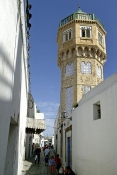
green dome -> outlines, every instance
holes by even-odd
[[[80,7],[79,5],[78,10],[76,13],[81,14],[88,14],[84,12],[83,12]]]

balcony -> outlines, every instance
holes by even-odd
[[[101,22],[94,14],[91,14],[83,13],[76,12],[72,14],[60,21],[59,27],[61,27],[65,25],[71,21],[74,20],[78,19],[79,20],[90,21],[91,20],[96,21],[100,24],[103,29],[104,29],[104,26]]]

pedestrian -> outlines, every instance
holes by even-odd
[[[45,157],[45,166],[48,166],[48,161],[49,159],[47,154]]]
[[[45,150],[44,149],[45,156],[48,155],[49,157],[49,148],[47,146]]]
[[[59,154],[57,154],[55,160],[56,165],[56,169],[57,173],[59,173],[59,169],[61,165],[61,161],[59,157]]]
[[[45,157],[45,152],[44,152],[46,148],[46,145],[44,145],[43,149],[44,155]]]
[[[52,145],[49,150],[49,155],[50,157],[53,156],[55,157],[55,151]]]
[[[35,165],[37,161],[38,159],[38,165],[40,162],[40,155],[41,149],[38,145],[38,147],[35,151]]]
[[[53,173],[54,169],[54,163],[55,165],[54,157],[52,155],[49,160],[50,172]]]
[[[32,156],[34,156],[34,148],[35,146],[33,142],[32,147]]]
[[[75,174],[72,170],[70,166],[67,166],[65,171],[65,175],[75,175]]]

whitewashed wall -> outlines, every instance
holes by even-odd
[[[11,174],[16,175],[21,173],[22,167],[22,162],[24,154],[24,147],[25,127],[25,123],[27,111],[27,73],[26,74],[27,69],[25,64],[26,60],[24,60],[23,51],[23,43],[22,38],[20,18],[19,7],[19,1],[15,0],[5,0],[0,2],[0,33],[1,31],[0,38],[0,175],[7,175]]]
[[[54,124],[54,148],[56,152],[56,153],[60,155],[60,137],[59,128],[58,130],[59,126],[59,123],[60,119],[59,121],[60,113],[60,108],[59,106],[56,118]],[[57,134],[57,138],[56,140],[56,136]]]
[[[73,130],[72,139],[73,155],[72,153],[73,163],[73,169],[76,173],[78,175],[116,175],[117,173],[117,73],[116,73],[94,88],[89,92],[85,95],[79,103],[79,105],[72,113],[73,124],[72,126]],[[101,119],[95,120],[93,120],[93,104],[94,104],[99,101],[100,101],[101,107]]]

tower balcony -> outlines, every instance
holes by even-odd
[[[92,14],[82,13],[76,12],[72,14],[60,21],[59,26],[60,27],[61,27],[74,20],[84,21],[88,21],[97,22],[104,30],[104,25],[102,23],[95,15],[96,14]]]

